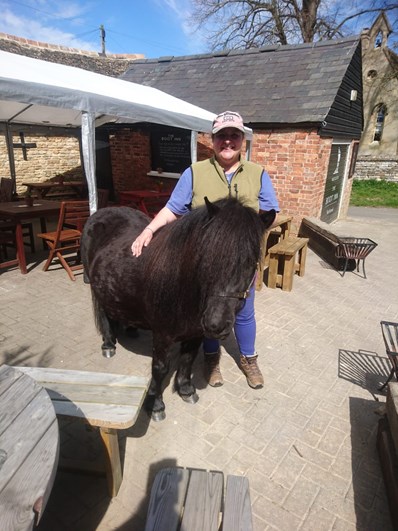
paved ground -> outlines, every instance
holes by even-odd
[[[188,405],[173,393],[171,383],[165,391],[167,419],[160,423],[151,423],[143,413],[135,427],[121,434],[120,440],[124,462],[124,479],[118,496],[112,500],[108,498],[104,478],[59,472],[39,531],[143,530],[149,491],[154,474],[161,467],[172,465],[222,470],[227,473],[248,475],[250,481],[255,530],[346,531],[353,530],[388,531],[391,527],[387,502],[375,445],[378,416],[375,412],[386,397],[375,391],[389,371],[379,325],[380,319],[398,321],[398,285],[396,278],[398,239],[398,211],[350,209],[349,219],[334,224],[334,229],[345,235],[368,237],[378,242],[378,246],[366,260],[368,280],[351,271],[342,277],[313,253],[309,252],[305,277],[295,278],[293,291],[289,293],[265,288],[257,295],[258,347],[266,383],[264,390],[251,390],[236,365],[237,349],[232,339],[225,341],[222,362],[225,386],[215,389],[206,386],[201,374],[201,358],[195,364],[194,377],[200,398],[196,405]],[[151,336],[145,332],[137,339],[122,338],[117,355],[109,361],[101,357],[99,339],[92,320],[90,293],[81,276],[73,284],[63,270],[41,271],[42,255],[25,277],[15,270],[0,274],[0,338],[1,344],[0,363],[46,366],[145,375],[150,373]],[[78,423],[61,423],[61,455],[82,454],[91,459],[99,452],[97,434]]]

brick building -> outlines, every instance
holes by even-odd
[[[261,164],[268,170],[274,183],[283,211],[293,214],[297,223],[305,216],[313,216],[329,221],[345,215],[351,190],[352,161],[362,130],[361,44],[357,37],[340,40],[290,46],[270,46],[258,49],[179,57],[167,57],[156,59],[137,59],[130,61],[121,79],[154,87],[199,106],[214,112],[230,109],[237,109],[254,132],[251,155],[252,160]],[[97,175],[99,187],[113,187],[117,196],[118,191],[153,186],[154,176],[171,187],[176,183],[167,170],[159,174],[157,161],[158,149],[153,138],[179,139],[181,149],[187,146],[186,131],[163,128],[149,124],[109,124],[97,129]],[[22,150],[16,150],[17,177],[20,184],[29,173],[30,180],[37,167],[37,178],[44,180],[54,177],[58,173],[75,174],[82,171],[79,165],[56,172],[42,161],[46,156],[46,144],[61,131],[41,131],[39,136],[34,128],[22,128],[29,142],[36,142],[38,149],[29,150],[28,161],[22,159]],[[66,148],[67,155],[58,150],[56,156],[72,161],[79,148],[77,137],[71,138],[75,143],[73,148],[65,142],[59,142],[59,149]],[[198,141],[198,159],[209,155],[210,139],[203,134]],[[0,141],[0,166],[2,175],[6,175],[6,158]],[[186,153],[185,149],[182,168],[174,167],[170,174],[175,178],[186,165]],[[15,132],[15,143],[19,141],[19,127]],[[63,132],[65,139],[70,139],[71,131]]]
[[[268,46],[260,49],[238,50],[203,55],[136,60],[121,77],[126,80],[158,88],[170,94],[217,113],[227,109],[238,110],[254,133],[251,159],[267,168],[275,186],[282,210],[294,215],[297,223],[304,216],[313,216],[329,222],[346,213],[351,190],[352,162],[363,127],[362,114],[361,46],[358,38],[349,38],[340,40],[288,46]],[[114,180],[119,174],[114,171]]]

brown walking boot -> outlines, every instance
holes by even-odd
[[[204,375],[206,380],[210,386],[214,387],[218,387],[223,385],[223,378],[220,369],[220,359],[221,353],[219,349],[216,353],[204,353]]]
[[[242,371],[245,375],[249,386],[254,389],[259,389],[263,387],[264,383],[264,379],[260,369],[258,366],[257,360],[258,356],[253,356],[247,357],[243,355],[240,355],[240,366]]]

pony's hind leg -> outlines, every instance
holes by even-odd
[[[115,332],[117,324],[108,318],[107,314],[99,303],[93,292],[92,293],[93,304],[94,308],[95,320],[97,328],[102,336],[103,342],[101,347],[102,353],[104,357],[109,358],[113,357],[116,353],[116,332]]]
[[[180,360],[175,379],[175,389],[183,400],[193,404],[197,402],[199,398],[196,392],[195,386],[193,384],[191,378],[192,366],[198,352],[198,350],[202,342],[202,338],[197,338],[181,342],[180,355]]]
[[[148,412],[154,421],[159,421],[164,420],[166,416],[165,411],[165,406],[162,395],[162,387],[163,381],[169,370],[169,355],[168,351],[169,343],[165,343],[163,339],[154,334],[153,343],[152,374],[152,380],[148,391],[145,405]]]

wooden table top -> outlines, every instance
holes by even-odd
[[[35,218],[47,215],[58,214],[60,210],[61,203],[58,201],[54,201],[42,199],[34,199],[33,206],[29,206],[23,201],[0,202],[0,217],[11,219],[22,219]]]
[[[67,181],[57,182],[54,181],[50,182],[24,182],[22,183],[23,185],[33,189],[41,189],[66,186],[87,186],[87,183],[82,181]]]
[[[54,481],[59,455],[59,429],[54,409],[48,393],[34,379],[12,367],[3,364],[0,369],[0,529],[9,530],[30,530],[39,521],[48,499]]]
[[[126,191],[120,192],[121,197],[123,194],[125,197],[141,199],[158,198],[170,197],[171,192],[169,191],[145,190],[132,190],[130,191]]]

